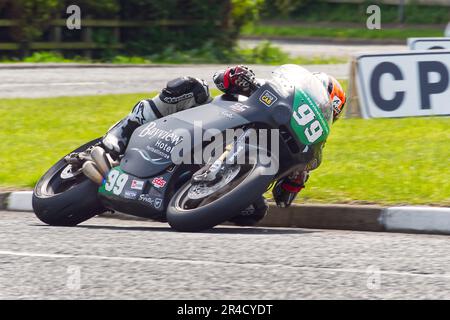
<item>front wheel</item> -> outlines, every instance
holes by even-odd
[[[246,208],[265,192],[275,174],[270,173],[269,167],[264,165],[259,162],[253,164],[232,166],[215,186],[209,186],[198,184],[193,184],[191,180],[178,190],[172,198],[167,209],[167,220],[171,227],[178,231],[194,232],[211,228],[234,217]]]
[[[97,196],[98,186],[86,177],[83,173],[79,172],[75,174],[71,172],[71,167],[67,164],[63,158],[54,165],[43,175],[34,188],[32,203],[35,214],[41,221],[49,225],[56,226],[74,226],[92,217],[105,211]],[[73,152],[80,152],[97,143],[100,139],[96,139],[78,148]]]

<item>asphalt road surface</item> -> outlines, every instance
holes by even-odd
[[[280,48],[291,56],[294,57],[300,56],[311,57],[335,57],[348,58],[359,53],[383,53],[397,51],[403,51],[408,50],[405,39],[405,45],[385,44],[356,44],[348,43],[344,44],[334,43],[324,43],[323,41],[315,43],[313,42],[303,42],[296,40],[271,40],[270,42],[274,45]],[[254,48],[261,40],[247,40],[239,40],[240,46]]]
[[[95,218],[77,227],[71,228],[45,226],[29,213],[0,212],[0,299],[172,299],[316,299],[320,298],[357,299],[398,299],[450,299],[450,244],[447,236],[296,229],[219,227],[205,233],[178,233],[170,230],[166,224],[150,222]]]
[[[223,69],[228,65],[171,65],[167,66],[155,66],[145,67],[133,66],[122,68],[106,68],[102,67],[90,68],[50,68],[28,69],[10,69],[0,68],[0,76],[2,80],[0,84],[0,98],[31,97],[29,98],[60,96],[87,95],[118,93],[128,93],[156,91],[164,87],[167,82],[175,77],[187,75],[202,78],[210,82],[215,71]],[[277,40],[271,42],[294,57],[299,56],[305,56],[340,57],[347,58],[360,52],[379,53],[385,52],[402,51],[407,49],[405,45],[387,45],[318,43],[304,43],[296,41]],[[321,71],[329,73],[340,79],[348,79],[349,64],[337,64],[335,65],[317,65],[305,66],[312,71]],[[251,66],[259,78],[268,78],[274,66]],[[255,47],[261,40],[240,40],[240,45],[244,47]]]
[[[224,69],[228,65],[188,65],[176,66],[169,66],[134,67],[112,68],[99,67],[91,68],[48,68],[26,69],[10,69],[0,68],[0,98],[10,98],[21,97],[30,98],[60,96],[90,95],[144,92],[157,91],[163,88],[168,81],[177,77],[187,75],[202,78],[212,84],[212,76],[218,70]],[[346,63],[337,65],[317,65],[305,66],[312,71],[322,71],[330,73],[340,80],[348,78],[349,67]],[[275,66],[251,66],[259,78],[268,78]]]

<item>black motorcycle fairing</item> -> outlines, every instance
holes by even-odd
[[[128,181],[119,195],[112,192],[107,192],[103,186],[99,188],[99,198],[104,206],[109,209],[140,217],[161,221],[165,222],[165,212],[169,201],[173,193],[177,189],[188,180],[194,171],[199,169],[195,167],[191,168],[183,168],[179,166],[171,166],[159,174],[153,177],[142,179],[128,174]],[[142,184],[141,188],[132,187],[136,181]]]
[[[173,147],[183,140],[186,132],[183,128],[187,125],[183,121],[166,117],[143,125],[136,129],[131,138],[123,158],[122,159],[120,165],[125,172],[140,178],[146,178],[156,175],[169,167],[172,163],[170,154]]]
[[[143,178],[151,177],[158,174],[164,170],[172,164],[172,152],[175,146],[186,141],[190,141],[191,150],[199,146],[202,142],[203,133],[207,130],[212,129],[223,131],[228,128],[238,127],[249,123],[249,120],[234,112],[229,110],[227,107],[234,104],[234,102],[215,99],[212,103],[200,106],[180,112],[151,122],[143,125],[136,129],[132,136],[120,165],[123,171],[138,177]],[[200,139],[193,138],[200,133]]]
[[[275,83],[268,82],[260,88],[245,102],[231,101],[222,96],[217,97],[210,103],[176,113],[143,125],[136,129],[131,138],[120,166],[125,172],[141,178],[154,176],[172,164],[171,153],[176,145],[184,141],[191,140],[190,149],[195,150],[202,143],[202,139],[194,139],[195,135],[202,134],[207,130],[213,129],[221,132],[231,128],[241,127],[250,123],[258,123],[268,128],[277,128],[282,125],[288,125],[292,112],[292,93],[281,90]],[[202,131],[198,130],[200,126]]]

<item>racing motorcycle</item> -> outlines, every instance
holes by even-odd
[[[101,138],[90,141],[72,152],[53,165],[40,179],[34,189],[32,204],[37,217],[46,224],[58,226],[73,226],[109,210],[169,223],[175,230],[192,232],[208,229],[236,217],[267,190],[271,183],[297,169],[303,170],[322,147],[328,135],[332,117],[329,97],[322,85],[312,74],[297,66],[289,65],[278,68],[273,77],[262,85],[249,98],[240,97],[239,102],[224,95],[217,97],[208,104],[182,111],[145,124],[134,131],[123,155],[115,159],[101,147]],[[259,134],[264,129],[278,134],[264,135],[271,143],[261,143]],[[211,139],[194,139],[198,131],[204,133],[212,130]],[[209,157],[204,157],[198,161],[192,161],[196,153],[205,154],[205,150],[210,150]],[[224,133],[231,129],[240,133],[228,139]],[[77,158],[77,163],[70,160],[74,154]]]

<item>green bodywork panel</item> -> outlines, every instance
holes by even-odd
[[[315,102],[311,99],[307,93],[300,89],[296,89],[293,106],[293,115],[290,121],[290,125],[300,140],[305,145],[310,145],[319,143],[325,141],[329,135],[330,129],[328,124],[322,112]]]
[[[112,194],[112,191],[107,191],[105,188],[105,186],[108,181],[108,179],[109,175],[108,173],[108,177],[105,179],[104,180],[103,184],[99,187],[98,191],[99,193],[108,194]],[[110,174],[112,170],[120,172],[118,173],[121,174],[125,172],[119,167],[121,166],[118,166],[113,168],[109,171]]]

